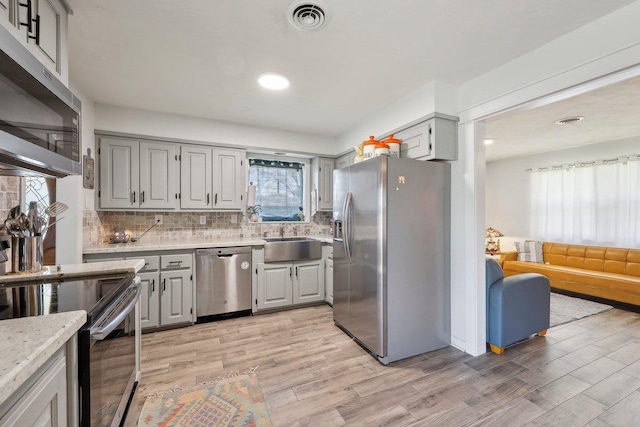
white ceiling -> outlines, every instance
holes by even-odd
[[[510,114],[496,120],[487,122],[485,132],[486,139],[494,139],[494,144],[486,146],[486,160],[491,161],[517,157],[625,138],[640,135],[640,77],[636,77],[558,102],[534,109]],[[583,116],[584,120],[570,125],[556,125],[555,121],[571,116]]]
[[[459,84],[488,71],[627,4],[634,0],[566,0],[560,1],[514,0],[324,0],[331,10],[332,20],[326,28],[317,32],[303,32],[290,27],[285,13],[292,0],[68,0],[75,14],[69,18],[70,77],[88,96],[101,103],[330,136],[339,135],[372,113],[431,81]],[[292,87],[282,92],[269,92],[257,86],[256,77],[266,71],[281,72],[290,78]]]

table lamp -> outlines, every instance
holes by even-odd
[[[486,254],[494,254],[500,251],[500,243],[499,239],[493,240],[495,238],[503,237],[504,235],[499,231],[490,227],[485,230],[485,238],[488,238],[488,241],[486,243]]]

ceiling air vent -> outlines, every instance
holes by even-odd
[[[299,30],[306,31],[314,31],[325,27],[330,22],[331,14],[327,6],[322,1],[316,0],[297,0],[290,4],[287,15],[289,21],[292,26]]]
[[[578,122],[584,120],[584,117],[580,116],[576,116],[572,117],[569,117],[561,119],[555,122],[555,124],[560,125],[564,125],[577,123]]]

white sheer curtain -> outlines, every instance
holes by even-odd
[[[595,162],[588,165],[583,164],[539,170],[531,173],[530,230],[532,237],[546,241],[625,247],[640,247],[640,162],[626,160]]]

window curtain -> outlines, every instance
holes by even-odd
[[[530,190],[530,235],[539,240],[603,246],[632,247],[640,247],[640,161],[627,159],[616,161],[605,161],[541,169],[531,172]]]
[[[295,162],[255,159],[249,159],[249,179],[256,187],[256,205],[261,205],[263,221],[298,221],[302,219],[303,193],[304,186],[303,179],[303,168],[304,164]]]

